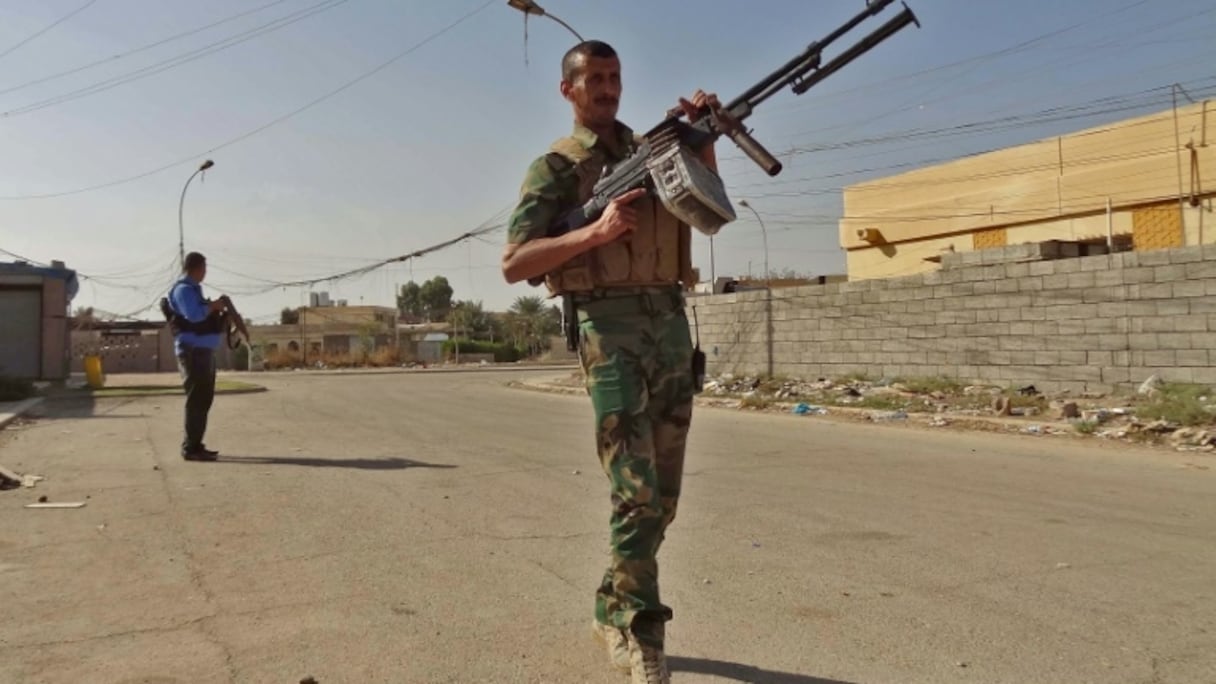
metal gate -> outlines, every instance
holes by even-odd
[[[41,361],[42,295],[41,288],[22,288],[0,287],[0,374],[22,378],[36,379],[41,377]]]

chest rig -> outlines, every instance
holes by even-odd
[[[572,259],[545,277],[546,286],[553,295],[616,287],[668,286],[678,283],[690,288],[695,282],[691,261],[691,228],[669,212],[660,200],[648,195],[631,204],[638,216],[637,229],[612,242],[595,248]],[[558,176],[573,174],[577,182],[577,203],[582,204],[591,198],[596,182],[609,162],[604,152],[596,148],[589,149],[573,137],[565,137],[553,143],[547,156],[548,162]]]

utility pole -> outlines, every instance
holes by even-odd
[[[772,309],[772,298],[766,228],[757,210],[746,199],[741,199],[739,204],[748,209],[754,214],[761,227],[764,253],[764,269],[766,316],[767,376],[772,378],[774,370],[774,333]],[[750,275],[750,261],[749,263],[749,277]]]
[[[1194,105],[1194,100],[1180,84],[1174,83],[1171,87],[1173,118],[1175,137],[1178,186],[1178,198],[1180,225],[1183,236],[1183,244],[1186,244],[1185,207],[1181,151],[1182,147],[1180,136],[1178,112],[1178,93],[1180,92]]]
[[[297,321],[300,331],[301,342],[302,364],[306,369],[307,365],[307,346],[305,320],[305,315],[307,308],[303,306],[298,310],[297,317]],[[306,296],[310,296],[311,293],[306,293]]]

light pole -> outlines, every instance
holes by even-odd
[[[764,252],[764,258],[766,305],[767,375],[771,378],[774,372],[774,337],[772,307],[771,282],[769,275],[769,265],[766,228],[759,214],[752,205],[748,203],[746,199],[741,199],[739,204],[748,209],[754,214],[761,227]]]
[[[181,198],[179,204],[179,265],[184,269],[184,224],[183,219],[184,201],[187,189],[191,181],[199,174],[214,166],[214,162],[209,159],[203,162],[199,167],[188,179],[183,187]]]
[[[580,42],[584,40],[571,26],[557,17],[548,13],[533,0],[508,0],[507,5],[524,13],[526,22],[527,15],[532,15],[548,17],[561,25],[571,32]]]
[[[762,241],[764,252],[764,264],[766,288],[769,282],[769,256],[767,244],[767,235],[765,226],[759,214],[755,209],[745,198],[738,203],[742,206],[749,209],[755,216],[760,225],[762,232]]]

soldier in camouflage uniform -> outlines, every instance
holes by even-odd
[[[615,199],[595,222],[556,238],[546,234],[558,217],[587,200],[601,171],[630,155],[638,141],[630,129],[615,119],[621,90],[619,61],[612,47],[595,40],[573,47],[563,58],[561,92],[574,108],[574,133],[557,141],[528,167],[517,206],[511,217],[502,270],[508,282],[545,283],[552,295],[572,296],[577,311],[580,360],[594,411],[599,459],[611,486],[611,562],[596,593],[594,632],[606,645],[613,665],[632,674],[634,683],[660,684],[669,680],[664,651],[664,626],[673,612],[660,601],[656,555],[677,509],[694,392],[690,330],[684,311],[683,291],[696,283],[691,263],[691,229],[670,214],[658,200],[637,189]],[[715,96],[698,91],[690,101],[680,98],[680,105],[693,121],[703,106],[720,107]],[[701,156],[710,169],[717,168],[711,147]]]

